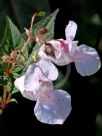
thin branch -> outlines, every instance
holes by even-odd
[[[1,102],[5,103],[6,102],[7,92],[7,85],[4,85],[3,97],[3,101]]]
[[[32,35],[33,24],[35,20],[36,13],[34,13],[34,15],[32,17],[30,28],[30,34]]]

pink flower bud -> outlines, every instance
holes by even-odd
[[[48,29],[46,28],[42,28],[38,31],[37,35],[41,36],[48,32]]]
[[[8,55],[3,55],[5,56],[1,57],[3,61],[3,62],[8,63],[12,60],[10,56]]]
[[[12,51],[10,55],[12,57],[10,58],[14,58],[13,59],[17,57],[17,51]]]

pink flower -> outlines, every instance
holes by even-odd
[[[47,60],[40,60],[39,62],[35,64],[31,64],[28,69],[26,73],[21,77],[15,80],[15,84],[16,88],[20,90],[20,91],[24,97],[30,100],[37,101],[34,109],[34,113],[36,117],[40,122],[50,124],[63,124],[63,123],[71,112],[71,98],[69,94],[63,90],[59,89],[55,89],[54,90],[52,81],[57,79],[58,75],[58,73],[57,69],[54,65],[54,64]]]
[[[66,65],[72,62],[74,62],[76,67],[77,72],[81,74],[83,76],[89,76],[97,72],[99,69],[101,65],[100,58],[96,50],[93,48],[83,44],[84,45],[77,46],[78,42],[79,41],[73,41],[74,38],[76,33],[77,28],[77,24],[75,22],[71,21],[68,22],[70,23],[66,26],[65,31],[66,36],[66,40],[62,39],[54,40],[49,41],[48,43],[55,48],[53,49],[54,55],[54,57],[51,56],[44,51],[44,47],[45,49],[46,47],[44,44],[43,46],[39,52],[38,54],[41,58],[45,58],[50,60],[56,64],[60,66]]]

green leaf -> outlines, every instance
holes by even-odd
[[[17,100],[13,98],[9,100],[8,103],[13,102],[14,102],[18,104]]]
[[[42,39],[46,41],[47,41],[51,40],[54,36],[54,28],[56,16],[59,10],[58,8],[57,10],[56,10],[52,13],[46,17],[44,18],[33,26],[33,34],[35,35],[38,31],[40,29],[44,27],[48,29],[49,32],[44,35]]]
[[[2,97],[0,95],[0,103],[2,101]]]
[[[18,92],[20,91],[15,87],[14,86],[12,93],[13,94],[17,93]]]
[[[14,85],[14,83],[12,82],[8,82],[8,86],[7,90],[9,93],[13,91]]]
[[[7,63],[6,63],[0,63],[0,75],[3,75],[4,73],[5,70],[6,72],[8,65]]]
[[[15,78],[20,77],[20,74],[13,72],[13,77]]]
[[[3,32],[2,36],[3,35],[2,39],[0,39],[0,45],[2,49],[3,52],[0,52],[0,56],[6,55],[5,54],[5,53],[9,55],[10,54],[12,50],[20,50],[24,44],[24,41],[19,31],[16,26],[15,26],[11,20],[8,16],[4,16],[3,14],[2,18],[3,18],[1,22],[0,23],[1,26],[4,22],[4,27],[2,28],[4,28]],[[27,51],[27,50],[25,50],[25,53],[24,53],[27,59],[28,56]]]
[[[21,71],[24,67],[25,66],[19,65],[21,66],[15,65],[15,67],[12,71],[12,73],[17,73]]]
[[[10,55],[11,51],[14,50],[21,50],[25,42],[24,39],[23,39],[21,34],[17,28],[13,23],[9,17],[4,15],[2,15],[2,19],[3,18],[0,23],[0,27],[1,26],[3,25],[3,29],[4,29],[2,33],[3,37],[1,37],[0,42],[0,48],[1,46],[0,51],[0,56],[2,56],[6,54]],[[13,72],[17,72],[22,70],[22,66],[17,65],[13,68]],[[26,48],[25,51],[23,53],[25,57],[25,59],[28,59],[28,52]],[[20,61],[24,63],[24,59],[23,61],[21,57],[20,56],[19,61]]]
[[[0,109],[0,115],[2,115],[3,111],[4,110]]]

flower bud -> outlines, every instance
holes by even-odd
[[[3,62],[8,63],[11,61],[11,57],[8,55],[3,55],[5,56],[1,57],[3,61]]]
[[[10,55],[12,57],[10,58],[14,58],[13,59],[17,57],[17,51],[12,51]]]
[[[48,32],[48,29],[46,28],[41,28],[38,32],[37,36],[38,35],[40,35],[41,36]]]

